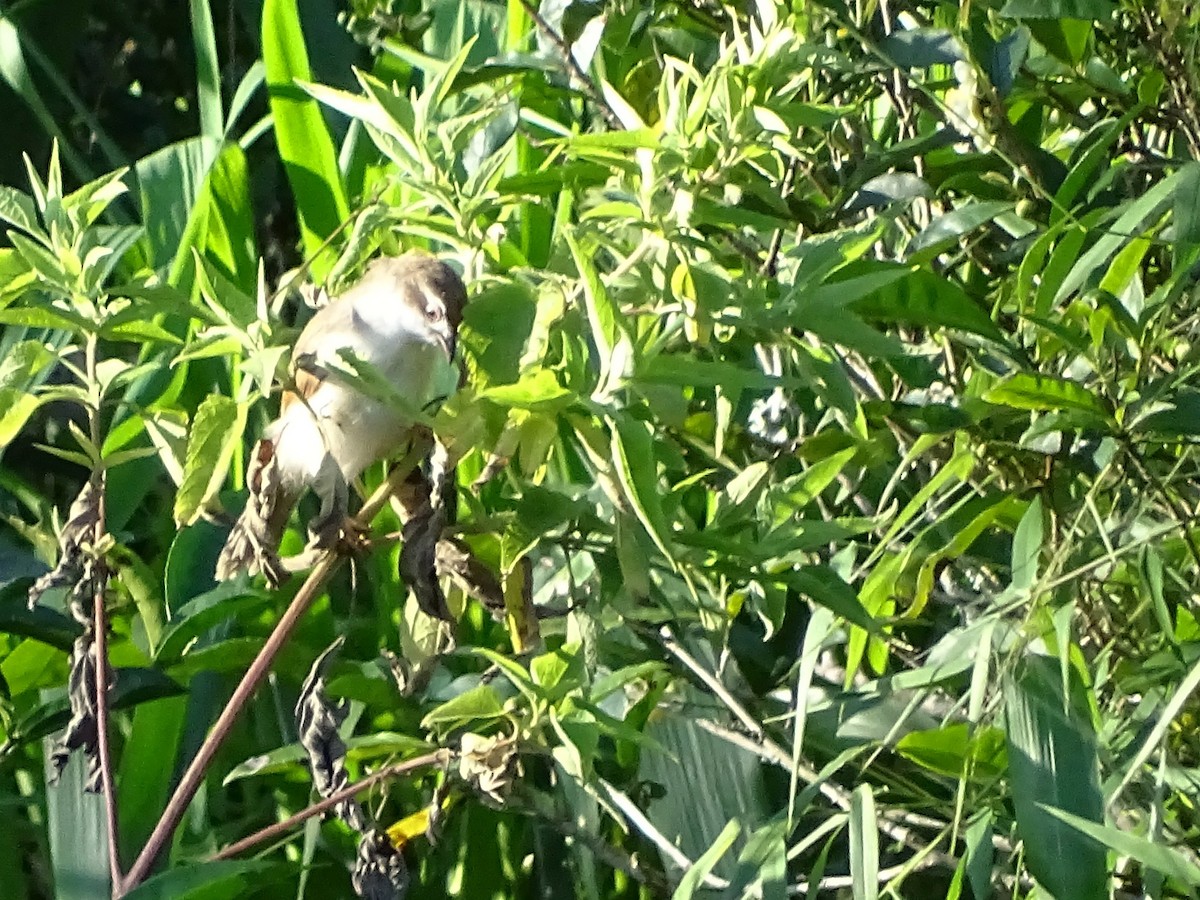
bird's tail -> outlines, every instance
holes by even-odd
[[[253,575],[261,571],[272,584],[279,584],[284,574],[278,555],[278,548],[291,511],[299,497],[297,492],[284,484],[280,477],[276,459],[274,441],[263,438],[256,444],[248,467],[246,481],[250,493],[245,507],[235,524],[218,558],[215,575],[218,581],[231,579],[244,570]]]

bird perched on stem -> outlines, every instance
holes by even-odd
[[[466,298],[465,285],[447,264],[423,253],[411,252],[372,261],[359,282],[319,310],[304,328],[295,345],[291,362],[293,387],[283,393],[279,417],[269,425],[254,450],[246,477],[250,496],[219,557],[215,577],[224,581],[241,571],[262,572],[275,584],[284,574],[277,552],[290,512],[305,491],[311,488],[321,501],[320,513],[308,528],[314,542],[327,545],[346,520],[348,485],[369,465],[394,453],[415,436],[427,405],[452,393],[459,382],[454,356],[456,336]]]

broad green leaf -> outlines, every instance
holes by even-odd
[[[1043,657],[1027,656],[1017,672],[1006,679],[1004,689],[1010,782],[1018,833],[1024,845],[1028,868],[1041,885],[1055,897],[1097,900],[1107,896],[1108,875],[1103,848],[1045,809],[1049,805],[1100,825],[1103,818],[1103,800],[1100,790],[1096,738],[1085,704],[1075,696],[1083,690],[1071,671],[1070,695],[1066,694],[1056,663]]]
[[[177,524],[188,525],[195,521],[206,504],[223,483],[236,444],[240,439],[244,414],[241,407],[233,400],[218,394],[211,394],[199,407],[190,429],[184,468],[184,478],[176,496],[174,517]]]

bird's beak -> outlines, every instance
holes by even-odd
[[[447,322],[443,322],[441,327],[435,328],[433,335],[438,345],[445,353],[448,359],[453,360],[455,353],[456,345],[456,341],[454,332]]]

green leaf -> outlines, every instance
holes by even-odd
[[[621,415],[611,422],[612,459],[623,494],[649,536],[670,563],[674,566],[674,556],[671,547],[671,532],[661,503],[662,491],[658,474],[653,435],[646,424],[627,415]]]
[[[616,353],[622,337],[617,319],[617,311],[589,256],[570,232],[566,232],[565,237],[582,281],[583,293],[591,337],[596,349],[599,370],[598,391],[606,391],[613,375]]]
[[[1024,19],[1053,19],[1110,20],[1117,9],[1116,0],[1009,0],[998,14],[1005,18]]]
[[[578,399],[573,392],[561,386],[554,372],[548,369],[541,368],[524,374],[516,383],[500,385],[483,389],[477,396],[481,399],[489,400],[505,407],[550,413],[557,412],[567,408]]]
[[[0,220],[7,223],[43,240],[38,223],[37,211],[32,198],[23,192],[9,186],[0,186]]]
[[[218,394],[212,394],[207,397],[198,410],[190,428],[183,480],[177,493],[173,516],[178,525],[188,525],[194,522],[208,501],[219,489],[224,480],[235,446],[240,439],[244,412],[234,400]]]
[[[867,294],[852,304],[853,310],[866,319],[916,325],[928,328],[944,327],[968,332],[1000,342],[1005,340],[1002,333],[986,313],[959,287],[951,280],[924,269],[906,272],[903,277],[892,280]]]
[[[197,71],[197,90],[201,135],[219,141],[223,135],[223,112],[220,85],[220,68],[209,0],[189,0],[192,38]]]
[[[1043,547],[1045,527],[1043,505],[1039,494],[1029,505],[1021,519],[1014,535],[1012,551],[1011,574],[1011,584],[1014,588],[1026,590],[1033,586],[1037,576],[1040,556]]]
[[[985,402],[1027,410],[1074,410],[1091,414],[1103,420],[1111,418],[1104,401],[1078,382],[1064,378],[1028,373],[1017,373],[1007,378],[984,394]]]
[[[691,900],[720,859],[727,853],[741,832],[741,824],[734,818],[728,822],[720,833],[703,855],[699,857],[683,875],[678,886],[672,896],[672,900]]]
[[[1156,228],[1162,215],[1169,207],[1179,186],[1185,179],[1188,169],[1182,169],[1156,183],[1134,201],[1125,204],[1115,222],[1107,226],[1097,241],[1079,258],[1054,295],[1055,305],[1059,304],[1091,281],[1098,281],[1101,272],[1106,270],[1110,259],[1118,250],[1132,239],[1143,236]]]
[[[352,763],[361,764],[384,759],[411,758],[434,750],[431,744],[408,735],[386,731],[381,731],[373,734],[353,736],[346,739],[347,757]],[[308,753],[300,743],[292,743],[253,757],[233,767],[223,780],[224,786],[242,779],[294,771],[305,767],[308,762]]]
[[[298,83],[312,78],[297,5],[293,0],[265,0],[262,15],[262,51],[277,146],[290,182],[300,222],[302,241],[307,255],[316,255],[327,238],[331,237],[349,215],[333,144],[317,103],[305,94]],[[332,254],[327,250],[313,270],[319,277],[332,265]]]
[[[808,597],[814,602],[868,632],[877,634],[881,633],[879,624],[864,608],[855,590],[830,567],[819,565],[810,565],[772,576],[775,580]]]
[[[219,585],[215,588],[194,598],[173,612],[169,626],[163,634],[155,655],[156,662],[160,665],[168,665],[179,660],[190,642],[221,623],[240,613],[245,613],[266,603],[271,598],[265,593],[238,581],[231,581]]]
[[[1108,825],[1104,825],[1043,803],[1037,803],[1040,809],[1124,857],[1129,857],[1152,869],[1192,887],[1200,887],[1200,867],[1178,851],[1158,841],[1152,841]]]
[[[270,880],[265,876],[269,871],[280,869],[277,864],[254,859],[193,862],[158,874],[124,896],[128,900],[233,900],[246,896]]]
[[[1013,209],[1013,203],[997,201],[968,202],[968,203],[936,218],[912,239],[908,248],[909,259],[914,262],[929,258],[956,244],[960,239],[993,220],[998,216]]]
[[[70,651],[76,638],[82,633],[82,627],[73,619],[55,610],[40,604],[29,609],[24,603],[9,603],[0,604],[0,632],[31,638],[64,651]]]
[[[1041,657],[1027,657],[1017,674],[1005,679],[1004,696],[1012,801],[1015,807],[1018,833],[1024,844],[1028,868],[1041,885],[1054,896],[1091,900],[1107,897],[1108,873],[1103,849],[1058,817],[1049,814],[1044,807],[1051,806],[1098,824],[1103,820],[1103,798],[1100,790],[1096,738],[1085,700],[1076,696],[1084,691],[1071,669],[1067,696],[1057,662]]]
[[[878,830],[874,797],[870,784],[862,783],[852,793],[848,827],[850,838],[850,863],[854,900],[877,900],[879,865]]]
[[[523,350],[532,330],[536,315],[537,304],[527,288],[520,284],[510,283],[492,286],[471,300],[465,309],[459,336],[462,345],[474,359],[484,385],[510,384],[518,379]]]
[[[1174,195],[1172,216],[1174,225],[1173,270],[1177,273],[1181,273],[1194,263],[1200,255],[1200,162],[1192,162],[1183,167],[1180,180]]]
[[[0,450],[11,444],[30,417],[42,403],[42,399],[34,395],[13,389],[0,390]]]
[[[491,722],[504,717],[504,708],[497,693],[491,685],[479,684],[430,711],[421,721],[422,727],[433,731],[443,737],[456,729],[479,723]]]

